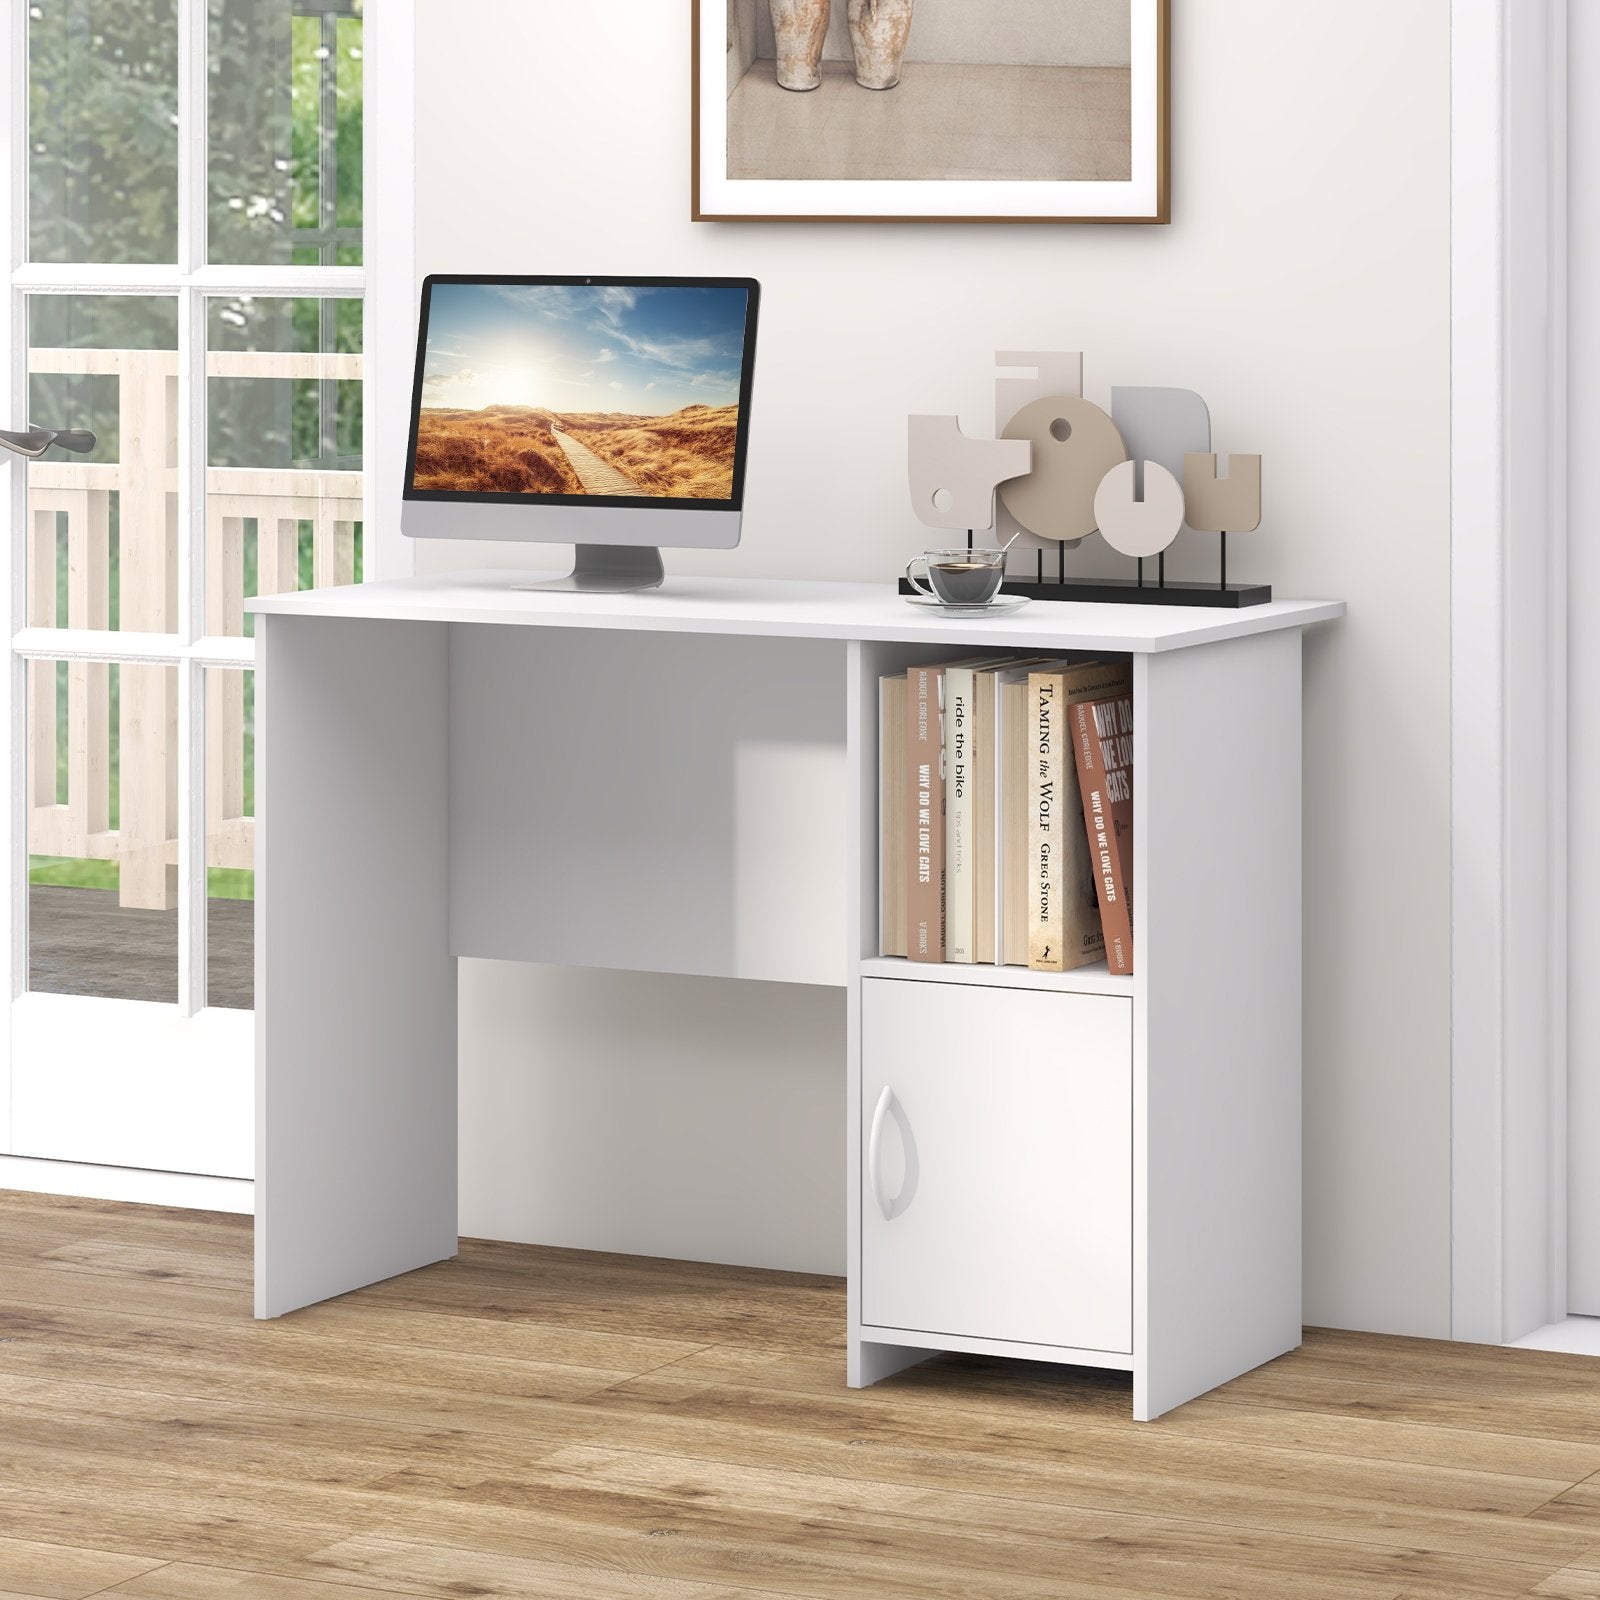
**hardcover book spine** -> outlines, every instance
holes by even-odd
[[[908,818],[906,952],[910,959],[940,963],[944,958],[944,849],[945,843],[943,741],[941,707],[942,667],[912,667],[907,674],[907,784],[906,807]]]
[[[997,825],[998,793],[994,752],[997,737],[999,674],[995,669],[976,673],[973,694],[973,801],[971,842],[974,892],[974,960],[992,965],[997,961],[999,906],[997,887]]]
[[[1082,798],[1067,757],[1063,763],[1067,813],[1062,820],[1068,856],[1063,868],[1065,938],[1068,949],[1077,952],[1068,965],[1078,966],[1101,959],[1105,953],[1105,942],[1094,872],[1085,832]]]
[[[1003,681],[1000,692],[1001,738],[997,741],[996,764],[1000,796],[997,853],[997,873],[1001,906],[1000,961],[1006,965],[1027,966],[1028,956],[1028,820],[1029,768],[1027,730],[1028,687],[1025,680]]]
[[[1127,661],[1086,661],[1046,665],[1028,675],[1028,861],[1026,871],[1029,965],[1052,971],[1068,970],[1099,959],[1106,949],[1091,870],[1071,747],[1072,727],[1070,708],[1081,702],[1131,693],[1131,669]],[[1048,686],[1048,702],[1041,702],[1041,689]],[[1041,704],[1049,715],[1041,726]]]
[[[1068,840],[1069,858],[1063,865],[1065,939],[1070,967],[1102,959],[1106,949],[1093,866],[1086,838],[1080,785],[1076,782],[1074,757],[1069,753],[1063,753],[1063,775],[1068,813],[1063,816],[1064,838]],[[1131,663],[1125,660],[1079,664],[1065,672],[1066,704],[1073,705],[1089,700],[1132,695]],[[1065,737],[1072,738],[1071,724],[1063,712]]]
[[[1060,673],[1029,673],[1028,688],[1030,782],[1028,794],[1028,966],[1034,970],[1061,971],[1067,970],[1063,917],[1062,742],[1065,729],[1061,717],[1063,686]]]
[[[975,957],[975,867],[973,845],[975,799],[974,674],[972,668],[952,665],[943,673],[944,691],[946,815],[945,900],[945,960],[971,964]]]
[[[1131,916],[1133,823],[1132,788],[1133,707],[1130,695],[1107,699],[1085,702],[1073,707],[1074,750],[1081,792],[1085,828],[1098,893],[1108,969],[1116,974],[1133,973],[1133,937]]]
[[[887,956],[906,956],[906,841],[907,833],[905,725],[906,713],[906,685],[904,675],[881,677],[879,713],[880,765],[879,813],[880,907],[880,954]]]

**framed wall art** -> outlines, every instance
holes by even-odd
[[[696,220],[1030,221],[1167,222],[1169,211],[1169,0],[1012,0],[1004,6],[974,6],[970,0],[690,0],[693,10],[692,212]]]

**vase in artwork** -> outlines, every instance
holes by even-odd
[[[820,85],[820,63],[830,16],[831,0],[768,0],[775,37],[778,83],[785,89],[800,91],[813,90]]]
[[[858,83],[870,89],[890,89],[898,83],[911,26],[914,0],[848,0],[848,20]]]

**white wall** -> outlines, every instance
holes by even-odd
[[[993,419],[988,365],[996,348],[1083,348],[1091,398],[1118,382],[1190,385],[1210,399],[1219,447],[1263,452],[1267,514],[1260,534],[1231,541],[1230,571],[1273,580],[1283,594],[1346,596],[1350,618],[1308,640],[1306,756],[1306,1320],[1439,1336],[1449,1330],[1448,426],[1448,11],[1446,0],[1288,7],[1277,0],[1194,0],[1174,9],[1174,221],[1171,227],[706,225],[689,223],[688,8],[646,0],[560,8],[481,0],[473,8],[422,0],[418,57],[418,270],[754,274],[765,283],[745,544],[738,552],[669,555],[670,571],[890,579],[924,540],[903,491],[904,414],[957,409],[974,432]],[[612,1101],[611,1114],[697,1152],[734,1060],[753,1074],[780,1040],[778,1108],[750,1095],[722,1127],[764,1147],[817,1138],[817,1165],[783,1194],[806,1228],[784,1236],[784,1264],[843,1265],[838,1169],[823,1123],[785,1126],[789,1093],[807,1072],[815,1106],[843,1092],[836,991],[768,989],[758,1034],[737,984],[693,983],[670,1017],[678,1095]],[[469,1104],[509,1107],[494,1127],[469,1113],[464,1171],[491,1160],[523,1116],[530,1141],[572,1072],[622,1070],[586,1006],[542,1011],[537,1051],[511,1045],[513,1022],[572,982],[616,1013],[642,1004],[639,978],[532,971],[464,982],[463,1042]],[[534,1193],[487,1195],[468,1182],[465,1228],[579,1243]],[[683,1210],[680,1252],[760,1260],[764,1223],[730,1240],[709,1203]],[[419,570],[530,559],[517,548],[431,547],[419,551]],[[480,161],[485,144],[509,153],[549,136],[576,152],[563,162]],[[658,1248],[652,1222],[618,1219],[609,1246]],[[566,1148],[539,1147],[577,1185],[593,1181]],[[1193,541],[1171,568],[1195,567],[1207,552]]]
[[[1130,0],[1011,0],[974,6],[970,0],[916,0],[906,59],[911,61],[1019,65],[1128,66],[1130,58]],[[824,59],[848,61],[852,58],[845,0],[833,0]],[[771,59],[775,54],[771,14],[763,0],[757,0],[757,56]],[[733,7],[747,10],[750,0],[729,0]]]
[[[845,1222],[843,1099],[845,1035],[842,990],[747,981],[591,971],[472,959],[462,964],[461,1227],[464,1234],[815,1271],[841,1272]]]

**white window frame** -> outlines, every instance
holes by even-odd
[[[0,970],[9,976],[10,1001],[46,999],[83,1020],[77,1049],[90,1053],[99,1041],[120,1045],[128,1072],[157,1061],[183,1036],[178,1052],[203,1069],[218,1050],[241,1058],[228,1064],[230,1074],[250,1076],[252,1028],[248,1012],[194,1025],[205,1008],[206,918],[204,764],[204,672],[209,667],[251,667],[255,641],[204,635],[206,532],[206,311],[212,297],[234,294],[361,297],[364,303],[363,561],[366,578],[400,577],[412,571],[411,545],[399,535],[399,504],[414,345],[414,0],[374,0],[364,14],[364,265],[357,267],[213,267],[205,263],[208,208],[206,38],[207,0],[179,0],[178,81],[179,149],[178,261],[163,265],[57,265],[27,263],[27,4],[12,0],[0,25],[0,84],[9,113],[0,127],[0,250],[6,271],[6,315],[0,319],[0,372],[5,373],[2,427],[26,424],[27,298],[37,294],[162,294],[176,297],[179,316],[179,562],[177,631],[169,635],[25,627],[27,471],[19,458],[0,470],[9,541],[0,566],[0,611],[11,639],[0,699],[0,734],[7,752],[0,792],[0,840],[4,840],[8,899],[0,924]],[[71,659],[172,665],[178,669],[179,811],[178,1005],[27,995],[26,662]],[[8,1024],[0,1041],[0,1164],[13,1150],[13,1041],[29,1030]],[[187,1170],[238,1175],[235,1155],[211,1161],[202,1155],[186,1161]],[[217,1129],[218,1150],[250,1146],[250,1128]],[[79,1159],[104,1160],[90,1149]]]

